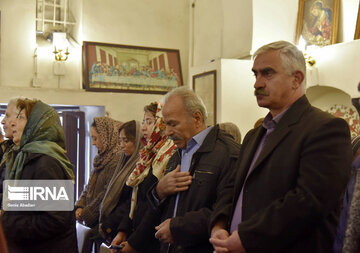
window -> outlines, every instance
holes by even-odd
[[[69,0],[36,0],[36,32],[39,36],[41,34],[46,39],[51,39],[52,33],[55,32],[71,32],[71,28],[75,23],[71,13],[69,10]]]

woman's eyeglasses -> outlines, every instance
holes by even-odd
[[[149,126],[155,124],[155,119],[151,119],[147,118],[149,119],[144,119],[141,123],[141,125],[145,125]]]

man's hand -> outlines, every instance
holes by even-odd
[[[121,251],[119,252],[124,253],[139,253],[126,241],[122,243],[121,244],[123,245],[125,246],[121,249]]]
[[[174,194],[179,192],[188,190],[189,186],[190,185],[192,181],[192,177],[189,172],[180,172],[180,165],[178,165],[176,169],[166,174],[158,183],[156,187],[156,192],[161,200],[165,198],[166,196]]]
[[[122,231],[119,231],[116,236],[111,243],[111,244],[115,245],[119,245],[123,242],[126,241],[127,237],[127,233]]]
[[[156,238],[163,243],[168,243],[173,244],[174,242],[170,229],[170,223],[171,219],[167,219],[159,225],[154,228],[158,231],[155,234],[155,238]]]
[[[80,222],[84,221],[82,219],[82,212],[83,208],[78,208],[78,210],[77,208],[75,212],[76,218],[79,222]]]
[[[222,219],[218,219],[214,226],[213,227],[211,231],[211,237],[219,239],[226,239],[230,236],[229,235],[228,231],[225,230],[226,224],[226,220]]]
[[[244,249],[237,230],[234,231],[231,235],[226,238],[225,232],[220,229],[221,230],[213,231],[212,237],[210,238],[210,242],[213,246],[215,250],[216,253],[232,253],[230,252],[237,253],[246,253],[245,249]]]
[[[99,226],[98,230],[101,236],[109,243],[111,242],[111,238],[110,236],[106,236],[108,235],[103,231],[102,224],[101,222],[99,225]]]
[[[230,236],[228,232],[224,229],[216,229],[218,230],[213,230],[211,234],[211,238],[214,238],[222,240],[226,240]]]

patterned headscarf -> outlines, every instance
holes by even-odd
[[[6,160],[7,172],[8,172],[7,179],[20,179],[21,177],[24,165],[29,153],[41,153],[53,157],[59,161],[69,179],[74,179],[73,166],[67,158],[65,148],[65,140],[64,135],[57,112],[50,106],[40,101],[37,101],[30,114],[22,135],[19,146],[14,145],[12,149],[7,154]]]
[[[93,162],[94,170],[99,170],[105,168],[108,163],[112,162],[113,158],[121,153],[119,134],[118,132],[122,124],[123,123],[108,117],[95,117],[94,120],[96,124],[96,130],[100,137],[102,144],[102,149],[97,151],[98,153]]]
[[[133,187],[138,185],[145,179],[149,172],[152,165],[156,163],[157,164],[167,164],[168,160],[167,158],[170,158],[174,152],[176,147],[172,141],[167,141],[169,140],[165,133],[165,125],[162,118],[161,111],[161,104],[157,102],[157,108],[155,117],[156,119],[153,130],[148,142],[146,140],[143,136],[142,140],[144,147],[140,151],[140,157],[137,163],[135,168],[127,180],[126,185]],[[166,166],[157,166],[157,168],[161,168],[161,171],[153,171],[153,173],[159,180],[164,174]],[[165,149],[162,147],[167,144]],[[161,149],[161,154],[159,153]],[[153,159],[156,157],[156,160]]]
[[[144,147],[140,150],[139,154],[140,156],[135,168],[132,172],[128,178],[126,182],[127,185],[133,187],[132,199],[131,200],[131,208],[129,216],[131,219],[136,205],[138,185],[147,177],[151,168],[153,175],[157,177],[159,181],[164,175],[166,166],[171,156],[174,154],[176,147],[172,140],[168,138],[165,134],[165,124],[164,124],[161,112],[162,107],[160,103],[156,102],[157,104],[157,108],[155,117],[156,119],[153,130],[148,142],[146,140],[143,136],[142,140],[144,143]]]

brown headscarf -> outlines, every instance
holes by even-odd
[[[95,157],[93,162],[94,170],[103,169],[108,163],[112,161],[113,157],[121,153],[119,135],[118,131],[122,124],[122,122],[117,121],[108,117],[95,117],[94,120],[96,124],[96,131],[100,136],[102,144],[102,149],[98,151],[98,155]]]
[[[94,119],[96,126],[96,130],[100,137],[102,144],[102,149],[98,150],[98,154],[95,157],[93,161],[93,169],[92,174],[97,174],[98,171],[106,168],[109,164],[118,162],[113,159],[121,154],[119,135],[118,131],[123,123],[107,117],[96,117]],[[93,186],[97,180],[97,176],[92,176],[89,184],[89,188],[91,192],[87,193],[91,196],[92,194]]]

